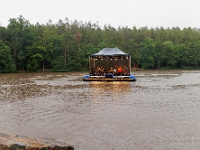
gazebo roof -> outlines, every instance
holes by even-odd
[[[103,49],[97,53],[92,54],[89,56],[129,56],[129,54],[127,53],[125,53],[117,48],[105,48]]]

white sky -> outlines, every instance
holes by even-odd
[[[171,27],[169,28],[176,27],[182,28],[187,27],[192,27],[200,28],[200,0],[0,0],[0,26],[7,26],[10,18],[16,18],[21,15],[32,24],[38,22],[41,24],[46,24],[50,18],[53,23],[57,23],[59,19],[65,20],[66,16],[70,20],[74,20],[86,22],[90,21],[94,23],[98,22],[99,26],[103,27],[106,23],[106,25],[110,24],[112,26],[116,28],[120,26],[127,26],[131,28],[135,26],[138,28],[146,26],[149,28],[154,27],[152,28],[164,26],[164,28]]]

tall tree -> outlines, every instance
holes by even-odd
[[[16,67],[12,58],[11,51],[9,47],[2,42],[2,40],[0,40],[0,72],[14,72],[16,71]]]
[[[149,68],[153,68],[155,64],[155,44],[153,40],[154,39],[149,38],[145,38],[144,40],[145,41],[141,43],[140,47],[141,61],[140,59],[141,65],[142,67],[146,69]]]

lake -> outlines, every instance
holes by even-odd
[[[159,149],[166,150],[188,149],[199,150],[200,144],[200,70],[185,71],[181,70],[172,70],[160,71],[135,71],[131,73],[137,77],[137,82],[92,82],[82,81],[83,77],[86,73],[28,73],[6,74],[0,74],[0,133],[23,136],[53,139],[67,143],[72,144],[76,150],[86,150],[90,149],[101,150],[120,150],[124,149],[131,150],[155,150]]]

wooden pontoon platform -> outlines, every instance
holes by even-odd
[[[135,76],[131,75],[131,55],[127,53],[125,53],[117,48],[104,48],[104,49],[98,52],[99,53],[91,54],[89,57],[89,75],[85,75],[83,79],[83,81],[134,81],[132,82],[136,81],[136,80]]]

